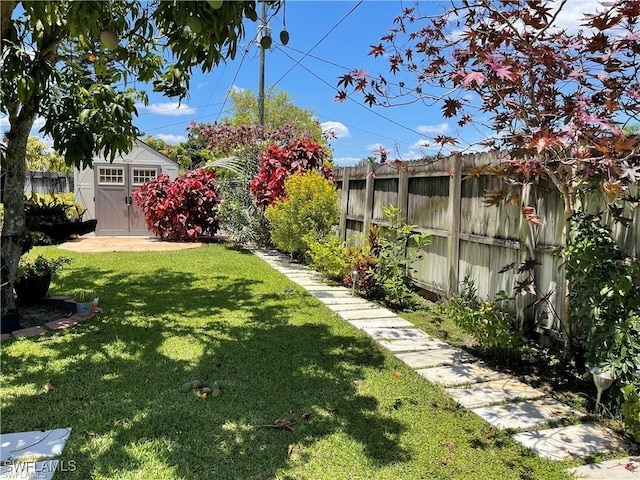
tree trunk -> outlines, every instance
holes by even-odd
[[[2,181],[1,198],[4,208],[4,219],[2,227],[1,244],[1,279],[2,283],[1,298],[2,310],[15,308],[15,299],[13,293],[13,283],[16,276],[19,261],[23,251],[25,236],[24,193],[25,170],[27,141],[36,116],[36,99],[32,98],[30,104],[24,105],[18,115],[9,117],[11,126],[7,136],[6,160],[2,173]]]

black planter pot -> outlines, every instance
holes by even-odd
[[[28,276],[20,278],[14,282],[14,287],[16,294],[18,304],[23,304],[23,305],[36,303],[46,297],[51,283],[51,273],[41,276]]]
[[[20,319],[19,312],[16,308],[11,310],[1,312],[0,333],[4,334],[13,332],[20,329]]]

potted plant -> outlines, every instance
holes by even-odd
[[[93,301],[96,296],[95,292],[91,290],[74,290],[73,297],[77,306],[77,314],[79,315],[86,316],[90,314],[92,310]]]
[[[70,259],[63,257],[53,259],[49,259],[39,254],[35,259],[32,260],[26,257],[22,257],[19,264],[17,277],[14,283],[14,287],[19,304],[30,304],[35,303],[45,298],[48,292],[52,277],[65,265],[70,263]]]

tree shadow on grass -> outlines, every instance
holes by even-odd
[[[359,394],[354,380],[363,377],[367,368],[384,368],[384,356],[365,338],[337,333],[326,321],[332,316],[303,294],[282,292],[282,281],[270,287],[259,281],[238,277],[208,276],[208,288],[200,286],[202,278],[162,269],[136,276],[97,269],[84,269],[65,279],[63,289],[87,288],[87,279],[101,279],[101,301],[106,311],[95,320],[67,332],[18,342],[37,342],[36,353],[24,356],[24,349],[3,349],[3,383],[6,387],[31,386],[3,400],[2,430],[8,432],[67,426],[74,428],[62,458],[75,461],[78,469],[63,478],[122,477],[134,470],[148,478],[268,478],[289,467],[288,445],[308,450],[324,437],[343,432],[364,451],[372,465],[385,465],[409,459],[409,453],[398,445],[404,425],[378,412],[377,398]],[[205,400],[178,387],[194,378],[210,384],[217,380],[224,383],[224,396]],[[285,413],[296,423],[293,431],[264,427]],[[49,380],[54,389],[46,393],[40,388]]]

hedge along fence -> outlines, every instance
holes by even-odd
[[[402,209],[406,223],[418,225],[418,230],[432,232],[431,244],[426,247],[426,255],[413,266],[417,271],[413,276],[416,286],[440,295],[449,296],[459,292],[466,276],[475,283],[479,297],[492,297],[502,289],[510,296],[517,281],[522,279],[515,269],[499,274],[502,268],[512,263],[521,264],[533,256],[542,264],[535,268],[534,274],[539,296],[552,291],[549,300],[556,312],[560,312],[565,297],[563,272],[559,261],[552,252],[561,245],[564,219],[562,198],[554,188],[537,187],[531,191],[531,197],[545,222],[541,227],[525,222],[519,205],[484,206],[484,191],[500,185],[501,180],[490,176],[465,178],[465,172],[479,165],[500,163],[496,151],[425,161],[410,162],[397,168],[390,165],[370,165],[337,169],[336,176],[341,211],[340,228],[342,238],[348,239],[366,232],[372,224],[385,225],[382,207],[392,204]],[[633,218],[632,226],[628,229],[610,220],[615,237],[626,256],[640,259],[640,209],[625,207],[624,216]],[[518,309],[534,322],[538,332],[552,336],[560,330],[559,321],[551,314],[549,304],[542,302],[535,308],[524,308],[535,301],[533,295],[520,298]],[[606,208],[599,194],[593,193],[582,201],[583,208],[591,214]]]

